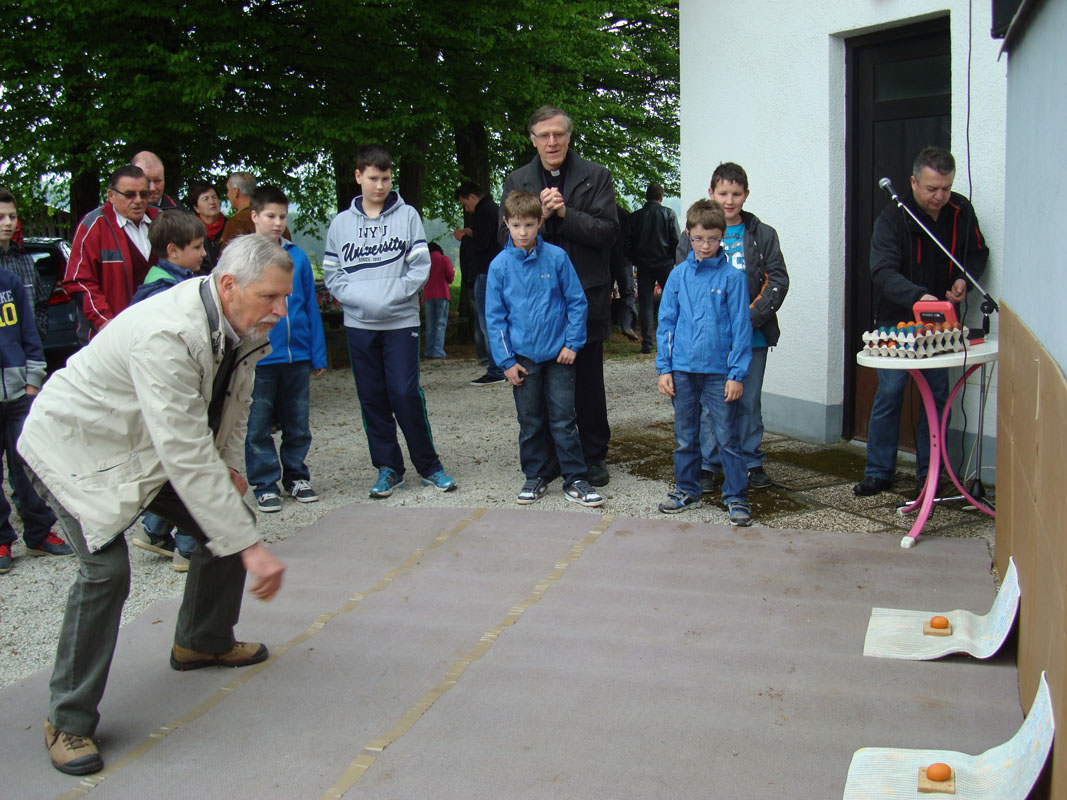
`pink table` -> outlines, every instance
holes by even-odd
[[[919,388],[927,418],[930,434],[929,450],[930,454],[928,475],[924,487],[916,500],[898,510],[903,515],[918,510],[918,515],[913,526],[900,543],[902,548],[909,548],[913,546],[930,516],[936,497],[942,466],[962,496],[972,503],[974,507],[991,517],[995,517],[994,510],[977,501],[963,487],[954,472],[944,444],[949,413],[955,397],[969,376],[984,364],[996,361],[998,357],[998,342],[987,337],[984,342],[956,353],[947,353],[925,358],[914,358],[875,356],[862,352],[857,354],[857,365],[871,368],[907,370]],[[922,371],[937,368],[964,367],[964,373],[956,383],[947,400],[942,415],[938,418],[934,398]]]

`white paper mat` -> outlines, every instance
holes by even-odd
[[[848,773],[843,798],[847,800],[859,800],[885,798],[922,798],[930,800],[940,797],[964,800],[1025,800],[1039,777],[1053,740],[1054,722],[1048,686],[1043,672],[1036,696],[1022,727],[1012,739],[977,756],[945,750],[915,750],[888,748],[862,748],[854,754]],[[938,762],[946,763],[955,770],[956,795],[920,793],[918,789],[918,769]]]
[[[981,616],[965,610],[945,611],[919,611],[877,608],[872,609],[864,644],[863,655],[872,657],[912,660],[926,660],[939,658],[949,654],[963,652],[980,659],[989,658],[998,651],[1009,634],[1019,605],[1020,589],[1014,561],[1009,559],[1009,566],[998,594],[989,613]],[[944,615],[952,625],[952,634],[945,637],[925,635],[922,626],[935,615]]]

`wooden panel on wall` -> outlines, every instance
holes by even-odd
[[[1058,728],[1067,723],[1067,494],[1062,488],[1067,472],[1067,382],[1061,369],[1018,316],[1002,304],[999,337],[997,452],[998,485],[995,562],[1002,576],[1009,556],[1015,557],[1022,593],[1017,656],[1022,706],[1027,709],[1033,699],[1042,669],[1047,672]],[[1052,797],[1067,798],[1067,737],[1058,737],[1053,752]]]

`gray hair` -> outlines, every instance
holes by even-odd
[[[956,167],[954,158],[950,152],[944,148],[933,146],[928,146],[919,153],[913,164],[913,175],[918,181],[924,168],[929,168],[943,176],[954,172]]]
[[[567,113],[558,107],[551,105],[544,105],[532,113],[527,126],[527,132],[532,138],[533,134],[533,127],[539,123],[556,116],[562,116],[565,121],[566,134],[571,134],[573,131],[573,121]]]
[[[257,185],[256,179],[250,173],[244,172],[236,172],[231,175],[227,183],[227,188],[236,188],[242,195],[251,196]]]
[[[226,246],[217,265],[211,273],[217,287],[222,276],[226,274],[232,275],[239,287],[244,288],[257,281],[262,279],[267,269],[272,266],[278,267],[292,274],[295,265],[288,253],[280,246],[265,236],[253,233],[237,237]]]

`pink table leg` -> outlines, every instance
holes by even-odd
[[[934,398],[922,370],[908,370],[918,387],[922,398],[929,429],[929,465],[927,479],[918,497],[910,504],[899,509],[899,513],[904,514],[910,513],[918,508],[919,513],[910,531],[901,541],[900,546],[905,549],[913,547],[931,513],[939,482],[942,459],[942,434]]]
[[[960,493],[964,497],[977,509],[991,517],[995,517],[995,511],[984,505],[971,496],[960,483],[954,471],[946,448],[943,448],[943,461],[945,470]],[[945,441],[948,420],[952,404],[956,395],[964,384],[966,380],[975,370],[979,369],[981,365],[974,365],[968,369],[956,384],[948,398],[942,414],[940,425],[940,437]]]

